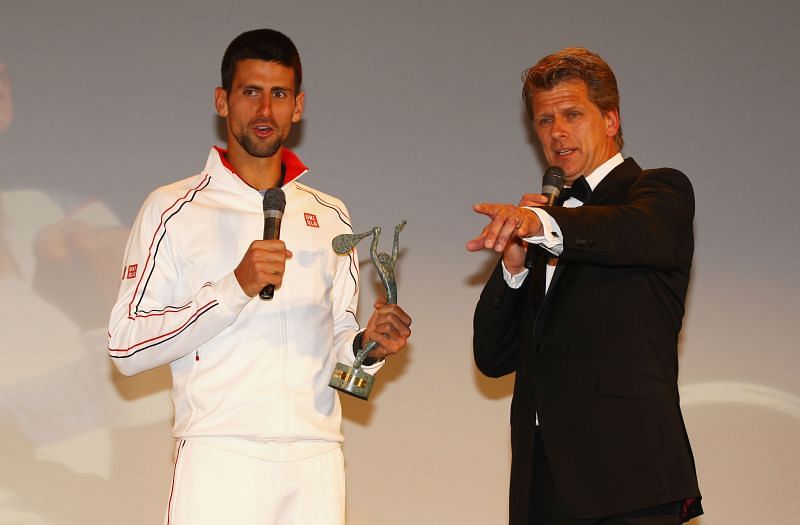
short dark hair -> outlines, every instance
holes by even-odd
[[[227,48],[222,59],[221,74],[222,88],[229,93],[231,88],[236,66],[240,61],[248,59],[256,59],[270,62],[274,62],[293,69],[295,78],[295,94],[299,93],[302,81],[302,67],[298,51],[293,42],[285,35],[278,31],[270,29],[257,29],[242,33],[233,40]]]
[[[543,58],[523,73],[523,89],[522,93],[529,115],[533,116],[533,96],[535,90],[548,90],[552,89],[562,82],[582,81],[586,84],[590,100],[604,113],[615,110],[619,112],[619,95],[616,78],[609,65],[597,54],[585,48],[578,47],[564,49]],[[624,143],[621,123],[615,138],[616,145],[621,149]]]

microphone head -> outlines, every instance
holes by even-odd
[[[556,188],[560,192],[564,187],[566,179],[563,169],[557,166],[549,166],[543,176],[542,187],[549,186]]]
[[[276,211],[282,213],[284,212],[286,204],[286,199],[285,194],[282,189],[276,187],[267,189],[264,195],[263,202],[263,210],[265,213],[269,211]]]
[[[550,201],[548,205],[552,205],[557,199],[565,185],[566,179],[563,169],[556,166],[551,166],[547,168],[542,180],[542,194],[547,195]]]

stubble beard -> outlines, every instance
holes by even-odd
[[[273,156],[276,154],[283,144],[283,139],[277,135],[272,141],[265,143],[258,143],[245,133],[241,137],[237,137],[237,140],[242,147],[249,155],[259,158],[268,158]]]

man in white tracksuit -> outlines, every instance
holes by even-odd
[[[244,33],[230,43],[222,62],[222,86],[215,91],[215,109],[227,122],[228,149],[212,148],[205,169],[198,175],[158,189],[148,197],[134,223],[125,256],[120,292],[109,323],[109,354],[122,373],[133,374],[169,363],[172,371],[175,412],[174,434],[178,442],[175,469],[165,523],[198,525],[227,523],[246,524],[340,525],[344,523],[344,479],[340,401],[328,382],[336,362],[354,362],[354,349],[370,339],[380,343],[364,366],[372,374],[382,365],[384,357],[401,350],[410,334],[410,318],[400,307],[379,300],[365,330],[360,333],[355,315],[358,296],[358,261],[356,255],[337,256],[330,247],[333,236],[352,232],[348,212],[340,201],[296,181],[308,169],[283,144],[303,110],[302,73],[299,56],[291,40],[277,31],[262,29]],[[263,240],[262,191],[277,186],[285,190],[286,206],[281,225],[281,240]],[[260,300],[258,292],[271,283],[275,288],[274,299]]]

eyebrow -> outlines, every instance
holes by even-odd
[[[573,105],[568,107],[557,110],[557,113],[562,113],[574,111],[582,111],[584,110],[583,106],[577,105]],[[536,117],[553,116],[556,112],[548,111],[542,111],[544,112],[534,113],[535,118]]]
[[[262,84],[251,84],[253,83],[239,86],[234,85],[232,89],[246,90],[250,89],[251,90],[264,91],[268,89],[271,93],[277,90],[292,92],[293,91],[291,87],[278,85],[279,86],[271,86],[267,87]]]

